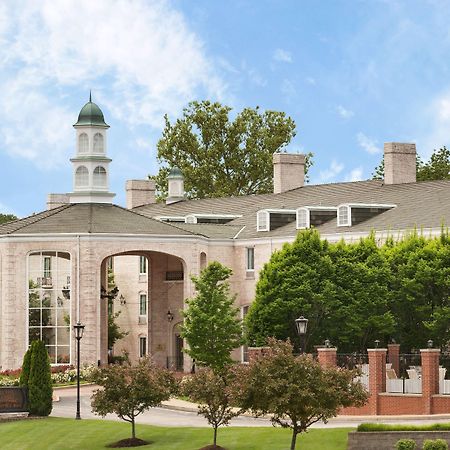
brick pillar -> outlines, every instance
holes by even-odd
[[[424,414],[432,414],[432,396],[438,394],[439,394],[439,363],[440,349],[421,349],[422,381],[422,396],[423,400]]]
[[[380,349],[368,349],[369,369],[369,394],[370,392],[369,404],[370,414],[377,415],[379,410],[378,394],[386,391],[386,357],[387,349]]]
[[[400,344],[390,343],[392,344],[388,344],[388,362],[392,364],[392,369],[394,369],[397,376],[398,378],[400,375],[400,366],[399,362]]]
[[[250,363],[252,362],[260,356],[265,354],[264,353],[268,350],[268,347],[249,347],[248,350],[248,362]]]
[[[337,348],[333,347],[331,348],[317,348],[318,354],[318,361],[321,366],[325,368],[331,367],[335,367],[337,364]]]

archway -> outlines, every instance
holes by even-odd
[[[127,357],[131,362],[135,362],[141,357],[150,355],[158,365],[167,366],[174,358],[178,363],[176,368],[180,368],[180,336],[176,345],[173,340],[173,323],[177,324],[181,323],[181,314],[184,304],[185,263],[181,258],[167,253],[140,250],[112,254],[103,259],[101,266],[100,323],[100,363],[118,361]],[[111,334],[114,334],[114,330],[119,331],[119,335],[124,333],[111,345]]]

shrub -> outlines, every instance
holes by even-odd
[[[416,448],[416,442],[412,439],[400,439],[396,444],[396,450],[415,450]]]
[[[52,385],[50,363],[48,353],[43,342],[41,341],[33,341],[30,348],[31,352],[31,358],[30,373],[28,382],[29,394],[29,408],[31,414],[39,416],[47,416],[51,413],[52,407]]]
[[[24,387],[28,387],[28,383],[29,379],[31,362],[31,348],[29,348],[26,352],[23,359],[22,370],[20,376],[19,385]]]
[[[438,439],[434,440],[426,440],[424,441],[423,450],[448,450],[448,445],[446,441],[442,439]]]

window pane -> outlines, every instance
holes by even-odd
[[[70,347],[68,346],[58,346],[56,349],[56,358],[57,356],[56,362],[59,364],[66,364],[70,363]]]
[[[54,345],[56,340],[55,329],[53,328],[43,328],[42,331],[42,339],[46,345]]]
[[[254,270],[254,249],[252,246],[251,248],[247,248],[247,265],[246,269],[249,270]]]
[[[140,256],[140,274],[146,274],[147,272],[147,258],[144,256]]]
[[[40,340],[40,329],[38,328],[31,328],[30,326],[29,333],[29,343],[33,342],[35,340]]]
[[[140,315],[146,315],[147,313],[147,297],[145,294],[141,294],[140,297]]]
[[[58,327],[57,330],[57,343],[58,347],[62,345],[63,346],[68,346],[70,342],[70,335],[69,328],[67,327]]]

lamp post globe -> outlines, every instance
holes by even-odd
[[[306,337],[308,323],[308,319],[303,316],[301,316],[295,320],[296,329],[298,334],[300,338],[300,350],[302,354],[304,353],[305,335]]]
[[[81,324],[79,321],[73,326],[75,333],[75,337],[77,341],[77,401],[76,420],[81,420],[80,409],[80,341],[83,337],[85,325]]]

